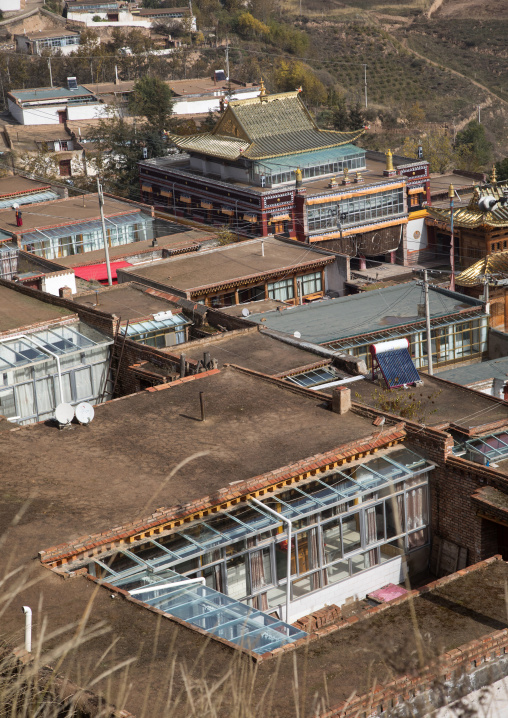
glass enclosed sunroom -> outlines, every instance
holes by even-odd
[[[428,548],[429,538],[428,474],[435,466],[408,448],[398,446],[361,463],[355,462],[261,497],[264,508],[247,500],[228,510],[218,512],[212,517],[191,523],[174,531],[131,545],[127,548],[96,558],[87,564],[89,573],[126,590],[162,581],[169,569],[187,579],[203,579],[207,587],[260,611],[268,612],[284,620],[287,587],[288,543],[288,521],[278,520],[269,508],[291,522],[290,622],[329,603],[340,602],[340,597],[373,591],[403,575],[403,558]]]
[[[104,391],[106,399],[110,398],[107,377],[111,338],[82,322],[56,326],[40,331],[0,341],[0,414],[19,424],[28,424],[52,418],[56,407],[62,400],[73,405],[85,401],[96,403]]]

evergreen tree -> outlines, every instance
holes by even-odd
[[[147,124],[151,129],[161,133],[165,130],[169,129],[171,125],[171,117],[173,113],[173,103],[171,90],[165,82],[156,77],[147,76],[139,80],[134,84],[133,91],[129,100],[129,108],[133,114],[139,115],[145,117]]]
[[[496,165],[497,180],[500,181],[508,180],[508,157],[500,161],[496,162],[495,167]]]
[[[341,131],[345,131],[349,129],[349,114],[344,97],[338,97],[336,103],[335,107],[333,108],[332,121],[333,126],[335,130]]]
[[[492,161],[492,145],[487,139],[484,126],[477,121],[473,120],[467,124],[463,131],[457,132],[456,141],[456,146],[458,165],[459,169],[474,171],[487,166]]]
[[[352,106],[349,110],[349,129],[354,130],[361,129],[365,123],[365,119],[363,111],[361,109],[360,103],[357,102],[356,105]]]

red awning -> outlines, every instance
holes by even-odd
[[[74,270],[75,276],[88,281],[93,280],[101,282],[107,281],[107,270],[106,263],[99,264],[96,264],[79,267],[75,267]],[[128,262],[121,260],[122,261],[111,262],[111,272],[113,281],[117,281],[117,269],[131,266],[133,265]]]

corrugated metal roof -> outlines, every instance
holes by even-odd
[[[317,126],[304,106],[297,91],[273,95],[266,95],[262,98],[251,98],[246,100],[234,101],[230,103],[228,112],[233,114],[252,141],[270,136],[279,135],[317,129]],[[228,119],[225,115],[223,121],[226,125]],[[220,129],[221,122],[217,128]]]
[[[311,129],[264,136],[255,140],[243,154],[250,159],[261,159],[286,155],[292,152],[302,152],[335,147],[353,142],[364,133],[363,129],[356,132],[350,132],[346,133],[329,131],[323,131],[316,129]]]
[[[394,328],[422,321],[422,317],[418,315],[418,305],[423,302],[422,290],[417,281],[336,299],[319,301],[307,305],[261,314],[251,315],[250,319],[271,329],[291,334],[298,330],[303,339],[319,344],[384,330],[388,333]],[[429,294],[431,319],[436,319],[468,309],[475,309],[482,305],[481,301],[456,293],[432,288]]]
[[[484,283],[484,276],[508,272],[508,251],[496,252],[489,255],[472,265],[456,276],[455,281],[456,285],[463,286],[476,286]],[[493,282],[488,283],[493,285]]]
[[[461,385],[466,386],[479,381],[497,378],[505,380],[508,380],[508,356],[497,359],[455,368],[436,374],[438,378],[453,382]]]
[[[72,91],[64,87],[44,88],[21,90],[11,90],[10,93],[13,97],[20,101],[30,101],[54,99],[61,99],[63,100],[76,97],[87,96],[93,96],[93,94],[83,86],[78,86],[77,89]]]
[[[11,207],[15,203],[22,205],[29,204],[58,199],[58,194],[52,191],[42,191],[37,193],[22,195],[15,195],[6,199],[0,200],[0,209]]]
[[[194,151],[226,159],[236,159],[245,151],[250,144],[244,140],[241,140],[228,137],[217,137],[209,133],[198,135],[180,136],[168,133],[168,137],[181,149]]]
[[[259,159],[283,156],[295,153],[335,147],[353,142],[363,133],[364,129],[353,132],[338,132],[319,129],[303,104],[297,91],[274,95],[231,101],[226,111],[212,132],[208,134],[185,136],[169,135],[170,139],[180,148],[228,159],[236,159],[241,156],[251,159]]]

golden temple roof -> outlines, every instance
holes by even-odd
[[[466,269],[455,277],[455,284],[461,286],[473,286],[483,284],[485,275],[491,275],[508,274],[508,251],[503,251],[490,254],[485,257]],[[489,281],[489,284],[494,283]]]
[[[169,138],[181,149],[233,160],[242,156],[252,160],[266,159],[295,153],[335,147],[351,143],[364,133],[364,128],[354,132],[344,132],[320,130],[303,104],[298,91],[294,91],[230,102],[226,111],[211,133],[183,136],[168,134]]]
[[[485,212],[479,209],[478,202],[482,196],[492,196],[498,200],[504,197],[503,189],[508,189],[506,182],[498,184],[495,180],[491,184],[484,187],[476,187],[470,201],[466,207],[457,208],[453,210],[454,227],[477,228],[482,226],[489,227],[508,227],[508,205],[503,206],[499,204],[495,206],[492,211]],[[451,210],[448,208],[442,208],[428,207],[427,210],[431,218],[445,223],[450,225]]]

